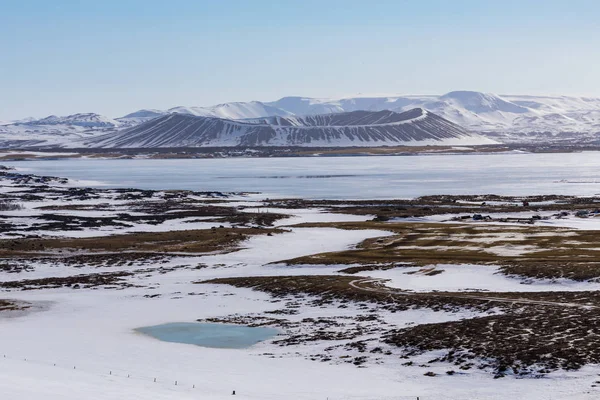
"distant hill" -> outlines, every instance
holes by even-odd
[[[191,115],[216,117],[230,119],[243,119],[273,116],[299,116],[349,112],[358,110],[371,111],[389,110],[401,112],[416,108],[423,108],[470,130],[481,132],[502,132],[515,133],[548,132],[552,133],[567,132],[598,132],[600,128],[600,98],[560,96],[499,95],[472,91],[455,91],[440,95],[372,96],[360,96],[334,99],[328,98],[286,97],[270,102],[240,102],[226,103],[209,107],[174,107],[161,113],[182,113]]]
[[[493,141],[469,132],[457,125],[421,108],[399,113],[388,111],[358,111],[310,116],[272,117],[244,121],[209,117],[202,117],[183,114],[168,114],[125,130],[79,141],[71,146],[102,148],[150,148],[173,147],[245,146],[328,146],[326,147],[405,145],[473,145],[494,143]]]
[[[95,113],[83,113],[59,117],[54,115],[39,119],[30,118],[5,125],[0,125],[0,147],[7,148],[42,146],[61,147],[77,140],[116,131],[121,128],[121,123],[117,121]]]
[[[392,111],[400,114],[418,107],[450,122],[499,142],[508,143],[516,142],[542,144],[600,143],[600,98],[562,96],[500,95],[471,91],[454,91],[441,95],[369,96],[360,96],[332,99],[300,97],[286,97],[270,102],[251,101],[225,103],[207,107],[181,106],[166,110],[144,109],[113,119],[95,113],[75,114],[61,117],[51,116],[40,119],[28,119],[17,121],[5,121],[0,123],[0,147],[45,146],[66,146],[81,145],[81,140],[119,131],[126,131],[157,119],[164,125],[165,117],[172,115],[212,118],[215,125],[223,124],[218,119],[230,121],[226,125],[240,134],[248,123],[256,125],[256,119],[273,117],[294,118],[332,114],[344,114],[357,111]],[[304,146],[312,143],[333,141],[335,135],[331,133],[318,139],[312,136],[310,140],[296,140]],[[206,139],[212,136],[213,129],[209,123],[202,125],[206,130]],[[182,119],[183,124],[193,123],[198,126],[200,120]],[[270,143],[283,142],[289,139],[269,138]],[[361,142],[355,135],[351,143]],[[292,135],[290,141],[294,142],[297,135]],[[220,141],[212,137],[211,142],[216,143]]]

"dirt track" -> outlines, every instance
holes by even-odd
[[[438,294],[430,292],[425,292],[426,296],[443,297],[447,297],[495,302],[514,304],[535,305],[563,307],[574,307],[588,309],[596,309],[600,308],[597,306],[574,303],[557,302],[527,299],[523,298],[516,298],[512,299],[499,297],[469,294],[459,294],[455,293],[447,294],[442,293]],[[370,279],[359,279],[351,281],[349,285],[355,289],[371,292],[384,293],[389,294],[393,299],[396,295],[401,296],[410,296],[417,295],[420,293],[405,291],[385,286],[386,279],[368,278]]]

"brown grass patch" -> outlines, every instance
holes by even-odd
[[[0,256],[4,257],[32,255],[43,255],[49,253],[99,252],[135,252],[168,253],[172,252],[195,253],[202,253],[232,250],[249,236],[279,233],[284,231],[277,229],[255,228],[218,228],[216,229],[139,233],[87,238],[66,238],[46,239],[36,238],[5,240],[0,241]]]
[[[382,230],[392,232],[392,236],[368,239],[359,244],[356,249],[337,252],[322,253],[281,261],[291,265],[313,264],[334,265],[358,264],[370,266],[375,265],[393,265],[407,263],[421,266],[436,264],[486,264],[501,265],[504,273],[536,278],[566,278],[578,280],[586,280],[600,278],[600,245],[597,240],[598,232],[532,226],[423,223],[391,223],[368,221],[366,222],[353,222],[306,224],[300,226],[321,227],[330,227],[353,230],[368,229]]]
[[[4,299],[0,299],[0,312],[3,311],[10,311],[19,310],[24,308],[28,307],[22,303],[19,303]]]

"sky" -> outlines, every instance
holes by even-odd
[[[159,0],[0,0],[0,120],[94,112],[115,118],[142,108],[166,109],[176,106],[206,106],[230,101],[275,100],[284,96],[335,97],[363,94],[441,94],[454,90],[472,90],[502,94],[531,94],[600,96],[600,0],[504,0],[500,1],[442,0],[297,0]]]

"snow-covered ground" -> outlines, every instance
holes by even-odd
[[[292,398],[297,399],[398,399],[419,397],[423,399],[458,399],[467,398],[490,399],[520,398],[537,399],[557,398],[592,399],[600,393],[588,387],[600,369],[589,366],[576,373],[554,373],[543,379],[494,379],[486,372],[471,372],[453,376],[425,377],[422,369],[400,365],[401,361],[359,368],[352,365],[315,362],[284,352],[267,341],[246,350],[225,350],[162,342],[134,332],[134,328],[169,322],[188,321],[234,313],[253,313],[280,308],[280,304],[272,303],[268,295],[246,289],[236,289],[219,285],[196,285],[190,282],[198,279],[221,276],[268,274],[294,274],[332,273],[334,267],[287,268],[279,266],[263,267],[262,263],[285,257],[344,248],[378,232],[334,232],[327,230],[319,234],[313,229],[297,228],[292,233],[252,239],[241,252],[198,258],[209,265],[224,264],[224,266],[196,271],[185,270],[150,278],[156,289],[134,288],[123,290],[84,290],[60,289],[7,293],[6,297],[45,304],[46,309],[0,320],[0,353],[8,358],[0,358],[0,391],[13,399],[98,399],[131,398],[186,399],[190,398],[222,399],[236,389],[236,395],[248,399]],[[436,322],[469,316],[427,311],[408,310],[394,315],[384,313],[382,317],[396,324]],[[340,314],[336,310],[306,308],[297,318]],[[499,289],[492,277],[486,277],[490,288]],[[151,299],[143,298],[149,293],[162,295]],[[360,311],[351,308],[344,313],[355,314]],[[443,374],[443,366],[432,369]],[[274,359],[263,353],[279,354]],[[183,293],[198,293],[186,297]]]
[[[10,298],[47,304],[49,309],[3,320],[0,342],[11,345],[0,350],[10,358],[0,368],[12,371],[2,376],[0,385],[17,398],[31,398],[48,391],[58,396],[84,395],[88,398],[111,398],[109,394],[141,398],[155,388],[165,398],[186,398],[198,395],[210,399],[228,395],[235,389],[242,398],[259,399],[274,398],[285,395],[297,398],[334,397],[351,393],[359,399],[374,394],[387,399],[390,387],[396,387],[392,392],[410,389],[402,382],[390,383],[381,371],[365,374],[354,367],[314,368],[311,362],[298,358],[272,359],[258,355],[269,350],[269,344],[261,344],[248,351],[228,351],[164,343],[133,332],[137,327],[175,321],[193,321],[199,318],[214,317],[233,312],[254,312],[277,307],[269,302],[267,295],[247,290],[195,285],[191,281],[212,277],[274,272],[273,268],[262,269],[262,263],[322,251],[339,250],[380,232],[359,231],[353,232],[307,229],[296,229],[290,233],[250,240],[245,250],[227,254],[172,261],[193,263],[199,261],[220,267],[195,271],[179,272],[152,278],[157,288],[149,293],[163,295],[156,299],[146,299],[147,288],[122,291],[98,290],[85,290],[75,293],[70,289],[9,293]],[[96,397],[92,391],[100,386],[113,384],[114,388],[109,388]],[[330,382],[341,382],[351,378],[352,384],[335,387]],[[205,292],[195,296],[177,296],[188,292]],[[33,389],[25,383],[37,381]],[[125,375],[131,375],[131,381],[124,380]],[[71,387],[71,379],[80,382]],[[154,376],[159,382],[152,386]],[[177,379],[179,387],[172,387]]]
[[[288,235],[251,239],[244,251],[199,259],[204,262],[225,264],[225,267],[193,271],[185,270],[153,278],[156,289],[134,288],[123,290],[84,290],[60,289],[7,293],[6,297],[44,304],[47,309],[0,320],[0,353],[8,358],[0,358],[0,391],[10,398],[29,400],[46,399],[147,399],[221,399],[235,391],[237,396],[248,399],[399,399],[419,397],[423,399],[498,399],[512,398],[543,399],[554,398],[591,399],[600,394],[589,386],[600,370],[591,366],[574,373],[556,372],[543,379],[494,379],[485,372],[472,372],[451,376],[425,377],[422,369],[400,365],[401,361],[359,368],[352,365],[315,362],[285,353],[267,341],[246,350],[225,350],[162,342],[134,332],[134,328],[169,322],[188,321],[227,314],[261,312],[282,307],[263,293],[217,285],[194,285],[191,281],[215,276],[269,273],[331,273],[334,267],[297,268],[281,271],[281,266],[262,267],[263,262],[296,255],[343,248],[377,232],[324,232],[320,236],[312,229],[298,229]],[[438,322],[462,317],[446,313],[409,310],[382,316],[395,324]],[[306,308],[297,318],[332,315],[336,310]],[[501,288],[488,276],[489,287]],[[149,293],[162,295],[151,299],[143,298]],[[434,371],[444,374],[444,367],[434,367]],[[350,308],[346,313],[355,314],[360,311]],[[263,353],[280,354],[272,359]],[[180,293],[198,293],[188,297]]]
[[[453,365],[441,363],[425,367],[402,365],[407,361],[392,354],[376,358],[359,367],[345,361],[345,352],[333,350],[335,358],[329,361],[314,361],[309,358],[323,352],[332,342],[318,341],[280,347],[272,339],[247,349],[218,349],[163,342],[135,332],[136,328],[170,322],[193,322],[199,319],[251,315],[286,309],[286,302],[262,292],[223,285],[194,283],[213,278],[257,276],[334,275],[347,266],[286,266],[276,261],[317,253],[346,250],[366,239],[390,235],[384,231],[289,227],[302,222],[363,221],[372,217],[327,213],[320,209],[268,209],[291,216],[275,223],[288,231],[271,236],[254,236],[242,243],[241,250],[226,253],[173,256],[156,265],[133,262],[128,265],[78,266],[26,262],[29,268],[17,274],[0,269],[0,282],[116,271],[147,270],[127,278],[132,287],[61,288],[32,290],[4,290],[1,298],[33,303],[30,311],[0,312],[0,398],[29,400],[196,399],[219,400],[230,397],[235,389],[238,398],[252,400],[285,399],[382,400],[419,398],[423,400],[468,399],[503,400],[507,398],[588,400],[598,398],[600,391],[592,386],[600,373],[600,366],[589,365],[576,372],[557,371],[538,379],[494,378],[488,372],[477,369],[446,375]],[[436,275],[425,275],[420,267],[402,267],[384,271],[362,272],[362,276],[389,279],[389,286],[418,292],[436,290],[544,291],[597,290],[599,284],[587,282],[524,280],[497,274],[497,267],[470,265],[439,265],[428,267],[444,271]],[[438,311],[422,308],[393,312],[377,308],[378,321],[367,325],[379,329],[458,320],[478,316],[481,312],[469,310]],[[374,314],[373,308],[362,304],[320,305],[296,298],[301,305],[295,314],[285,317],[299,325],[290,329],[301,333],[314,327],[305,320],[324,318],[342,320]],[[27,221],[48,212],[35,207],[64,205],[64,200],[48,199],[43,202],[24,202],[24,209],[5,212]],[[196,222],[190,225],[179,219],[145,227],[140,224],[120,232],[206,227],[214,223]],[[260,196],[240,196],[220,205],[242,207],[248,212],[261,205]],[[98,217],[113,215],[115,211],[59,210],[51,213]],[[117,209],[127,203],[104,195],[92,200],[77,200],[81,205],[96,205],[108,202]],[[118,230],[86,230],[62,232],[62,236],[88,236],[114,233]],[[436,354],[421,355],[423,365]],[[160,273],[159,268],[173,268],[168,273]],[[362,337],[369,339],[374,334],[367,332]],[[424,376],[429,371],[436,373],[435,377]]]
[[[499,267],[486,265],[438,265],[426,267],[407,267],[376,271],[370,271],[369,276],[385,279],[388,286],[417,292],[444,291],[454,292],[461,291],[527,292],[560,291],[577,291],[600,290],[600,283],[594,282],[578,282],[567,279],[543,280],[539,279],[525,280],[521,278],[511,277],[499,272]]]
[[[58,152],[44,152],[34,151],[26,150],[28,151],[9,150],[0,151],[0,157],[9,157],[18,156],[24,158],[29,158],[44,157],[48,158],[57,157],[63,157],[76,156],[79,154],[74,152],[70,153]]]
[[[517,226],[528,226],[527,220],[535,216],[539,216],[543,219],[533,221],[535,226],[562,228],[569,228],[581,230],[600,230],[600,214],[591,214],[586,217],[578,217],[572,212],[565,216],[556,217],[557,212],[551,211],[540,212],[524,211],[523,212],[501,213],[486,213],[485,216],[490,216],[492,220],[477,221],[467,220],[453,220],[453,218],[469,214],[442,214],[424,217],[404,218],[397,218],[391,219],[387,222],[409,222],[462,223],[460,224],[468,223],[486,226],[486,225]],[[522,222],[512,221],[497,221],[500,219],[522,219]]]
[[[596,367],[587,367],[576,373],[556,373],[544,379],[493,379],[487,374],[478,372],[432,378],[423,376],[423,369],[396,364],[373,365],[366,368],[315,362],[292,356],[272,358],[260,354],[273,351],[271,344],[264,343],[247,350],[225,350],[162,342],[133,332],[133,328],[169,321],[190,321],[225,311],[248,312],[269,309],[268,296],[246,290],[203,287],[210,295],[179,298],[143,299],[132,293],[99,292],[74,295],[70,292],[40,293],[28,296],[29,300],[49,300],[53,302],[49,310],[2,321],[1,342],[11,344],[1,350],[8,357],[0,359],[0,392],[12,399],[144,399],[220,399],[231,396],[233,390],[243,399],[383,399],[462,399],[466,398],[489,399],[523,398],[532,399],[592,399],[600,393],[588,387],[600,369]],[[407,311],[405,318],[422,322],[443,320],[443,316],[435,316]],[[169,286],[162,290],[185,289],[185,286]],[[443,368],[433,369],[443,374]]]

